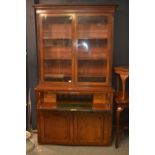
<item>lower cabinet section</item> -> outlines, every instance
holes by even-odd
[[[112,126],[111,122],[112,122],[111,112],[87,112],[81,111],[83,112],[74,111],[76,112],[70,111],[38,111],[38,139],[39,143],[44,144],[54,144],[75,145],[110,145],[111,143],[111,132]]]

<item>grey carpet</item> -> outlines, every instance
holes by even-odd
[[[30,152],[26,155],[128,155],[129,153],[129,140],[128,135],[124,135],[124,133],[121,138],[121,142],[119,148],[117,149],[115,149],[114,140],[113,141],[112,146],[108,147],[100,147],[92,146],[94,147],[86,146],[67,146],[49,145],[38,145],[37,142],[37,135],[35,134],[34,133],[31,139],[32,142],[35,143],[35,147],[33,151]]]

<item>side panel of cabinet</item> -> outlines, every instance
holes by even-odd
[[[112,129],[111,120],[111,113],[93,112],[77,112],[75,113],[74,128],[74,140],[75,144],[80,145],[110,145],[111,143],[111,127]]]
[[[73,113],[69,112],[65,112],[47,111],[41,111],[40,113],[39,111],[38,124],[38,139],[39,143],[48,144],[72,144],[73,140],[73,124],[72,126],[73,118]]]

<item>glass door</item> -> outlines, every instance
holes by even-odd
[[[106,82],[107,69],[108,45],[108,18],[107,16],[97,15],[82,15],[77,17],[77,81],[80,82]]]
[[[56,16],[48,15],[43,15],[42,18],[42,47],[43,51],[40,53],[43,53],[42,58],[43,56],[43,74],[43,79],[44,81],[59,82],[71,82],[72,80],[72,59],[73,55],[72,48],[72,15],[60,15]]]

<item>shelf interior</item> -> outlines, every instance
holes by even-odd
[[[72,70],[74,70],[72,67],[76,68],[77,76],[77,80],[81,82],[105,82],[106,78],[106,73],[108,54],[109,33],[108,24],[108,17],[103,15],[94,16],[90,15],[86,16],[77,15],[77,20],[76,35],[73,29],[73,19],[72,15],[67,15],[65,16],[43,16],[43,29],[42,33],[43,51],[43,56],[44,78],[45,81],[59,81],[70,82],[72,79]],[[74,45],[75,38],[77,43]]]
[[[57,94],[57,106],[59,107],[63,107],[78,108],[76,107],[88,108],[92,107],[93,99],[93,95],[89,95],[91,94],[87,95],[73,94]]]

